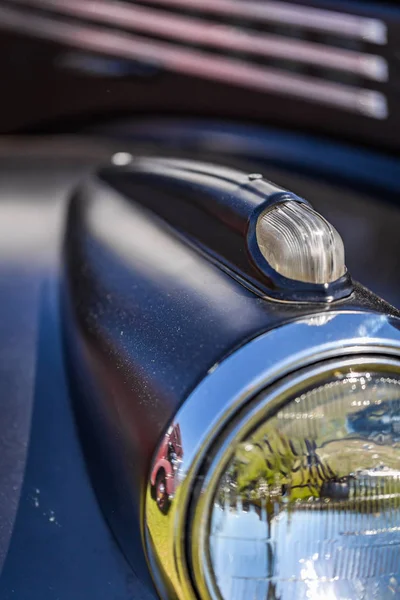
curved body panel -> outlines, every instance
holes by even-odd
[[[353,294],[348,298],[330,305],[283,303],[261,298],[223,270],[218,263],[196,248],[154,212],[93,178],[75,197],[70,207],[65,244],[64,312],[71,370],[76,385],[76,404],[90,460],[100,492],[100,498],[114,529],[131,561],[137,564],[137,550],[132,549],[132,531],[138,527],[138,519],[143,509],[144,494],[152,456],[159,441],[180,405],[201,380],[223,359],[249,340],[268,330],[302,316],[334,310],[368,310],[396,314],[396,310],[357,285]]]

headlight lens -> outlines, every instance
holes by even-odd
[[[207,492],[200,498],[192,544],[192,554],[205,552],[206,559],[202,568],[208,596],[225,600],[245,599],[316,600],[373,600],[400,597],[400,380],[398,374],[353,368],[333,370],[329,379],[314,381],[277,403],[258,413],[251,428],[234,437],[217,459],[218,473]],[[203,540],[197,549],[197,539]]]

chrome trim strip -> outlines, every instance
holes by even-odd
[[[389,116],[386,97],[382,93],[375,90],[354,87],[337,83],[328,83],[316,78],[286,73],[277,69],[253,66],[243,61],[221,57],[201,51],[181,48],[166,42],[154,42],[147,39],[95,27],[80,26],[14,10],[0,7],[0,29],[10,29],[89,51],[100,52],[108,55],[127,59],[149,61],[153,64],[158,64],[172,71],[254,89],[259,91],[280,94],[349,111],[378,119],[385,119]]]
[[[230,17],[238,17],[250,19],[254,21],[260,21],[291,25],[317,31],[328,32],[343,37],[348,37],[367,41],[384,46],[387,42],[387,27],[385,23],[378,19],[301,5],[284,2],[266,0],[262,2],[247,0],[240,2],[233,0],[140,0],[141,3],[161,4],[165,6],[196,10],[200,12],[226,15]]]
[[[225,50],[278,58],[357,74],[369,79],[380,81],[388,81],[388,65],[386,59],[378,55],[330,47],[324,44],[308,42],[271,34],[262,34],[231,25],[223,25],[195,18],[172,14],[164,10],[156,10],[121,2],[110,3],[105,0],[90,0],[83,3],[79,0],[19,0],[13,0],[14,3],[44,9],[53,10],[60,14],[97,21],[101,23],[116,25],[150,35],[159,35],[174,41],[179,40]]]
[[[172,422],[179,425],[183,452],[177,473],[175,492],[168,514],[160,514],[151,495],[151,486],[149,482],[145,500],[143,532],[146,549],[157,587],[162,598],[176,597],[180,600],[189,600],[196,596],[191,581],[191,571],[188,563],[186,534],[189,505],[197,474],[210,448],[234,415],[258,393],[281,378],[302,368],[326,359],[353,356],[400,356],[400,319],[364,312],[338,312],[318,315],[290,323],[262,335],[242,347],[222,362],[214,366],[188,398]]]

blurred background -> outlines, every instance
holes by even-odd
[[[400,118],[396,110],[400,83],[398,76],[400,18],[396,2],[325,0],[293,1],[245,0],[0,0],[2,104],[0,129],[4,132],[22,128],[41,129],[46,126],[67,130],[79,122],[85,123],[116,114],[200,116],[267,121],[356,140],[399,148],[398,127]]]

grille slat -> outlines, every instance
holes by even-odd
[[[383,45],[387,43],[387,29],[385,23],[378,19],[371,18],[344,13],[283,2],[275,2],[267,0],[260,2],[249,0],[242,2],[235,0],[138,0],[143,4],[162,5],[186,10],[190,9],[205,13],[211,13],[224,16],[228,18],[236,17],[282,24],[314,30],[367,41],[376,44]]]
[[[24,5],[53,10],[63,14],[78,18],[94,20],[151,35],[160,36],[171,40],[197,44],[231,52],[240,52],[257,55],[266,58],[275,58],[294,61],[299,63],[353,73],[372,80],[386,81],[388,77],[387,63],[383,57],[372,54],[332,48],[324,45],[300,40],[290,39],[278,35],[258,34],[251,31],[243,31],[232,26],[210,23],[200,19],[173,15],[167,12],[121,3],[111,3],[100,0],[82,2],[78,0],[23,0]]]

